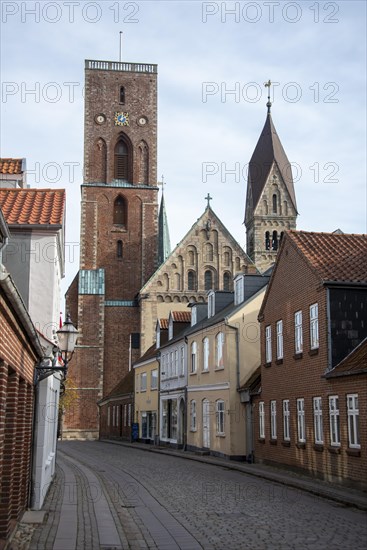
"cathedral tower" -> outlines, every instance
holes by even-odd
[[[245,223],[247,235],[247,253],[262,273],[275,262],[277,252],[284,229],[296,229],[297,208],[291,166],[275,129],[272,119],[270,97],[268,97],[266,121],[250,161],[249,165],[245,217]]]
[[[158,266],[158,217],[157,156],[157,65],[87,60],[85,66],[84,180],[81,189],[81,234],[80,269],[67,294],[67,307],[81,334],[73,360],[70,364],[70,376],[78,392],[78,401],[65,417],[65,436],[82,437],[98,437],[97,401],[107,394],[123,377],[140,354],[140,318],[137,294]]]

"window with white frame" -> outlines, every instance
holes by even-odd
[[[191,373],[195,373],[197,370],[197,344],[194,340],[191,345]]]
[[[209,369],[209,338],[205,337],[203,341],[203,369],[204,371],[208,371]]]
[[[176,349],[174,353],[174,363],[173,376],[177,377],[178,373],[178,350]]]
[[[140,382],[140,391],[146,391],[147,387],[147,373],[145,372],[143,373],[141,373]]]
[[[224,368],[224,334],[223,332],[219,332],[216,336],[216,368]]]
[[[158,388],[158,371],[159,370],[155,369],[151,371],[151,389],[154,390]]]
[[[359,449],[361,445],[360,444],[359,419],[359,409],[358,394],[348,394],[347,397],[347,403],[348,425],[348,433],[349,447]]]
[[[301,398],[297,399],[297,423],[298,441],[302,443],[306,441],[305,417],[304,399],[305,398]]]
[[[174,376],[174,353],[172,350],[170,353],[170,366],[169,375],[170,377]]]
[[[276,439],[277,437],[277,427],[276,408],[276,400],[271,400],[270,403],[270,413],[271,435],[271,439]]]
[[[297,311],[295,314],[295,353],[297,354],[302,352],[303,348],[303,344],[302,325],[302,311]]]
[[[215,292],[209,292],[208,295],[208,318],[213,317],[215,314]]]
[[[314,436],[316,444],[323,444],[323,430],[322,407],[322,397],[313,397],[313,405],[314,427]]]
[[[171,340],[173,337],[173,318],[171,315],[169,319],[168,334],[168,340]]]
[[[197,307],[192,307],[191,310],[191,326],[194,326],[197,322]]]
[[[340,423],[339,404],[339,400],[338,396],[329,396],[329,409],[330,431],[330,442],[332,446],[340,446]]]
[[[244,277],[245,276],[241,275],[235,279],[234,286],[234,304],[237,305],[241,304],[244,300]]]
[[[225,404],[223,400],[217,400],[216,403],[216,431],[218,435],[224,435],[225,431]]]
[[[266,327],[265,332],[265,349],[266,363],[270,363],[272,360],[272,354],[271,335],[271,327],[270,325]]]
[[[195,400],[191,400],[190,403],[190,430],[192,431],[196,431],[197,429],[196,410],[196,402]]]
[[[318,305],[317,303],[310,306],[310,345],[311,349],[317,349],[319,346],[319,339],[318,316]]]
[[[185,372],[185,367],[184,350],[184,346],[181,346],[180,349],[180,375],[183,376],[184,376]]]
[[[287,399],[283,401],[283,437],[284,441],[289,441],[290,439],[290,407],[289,400]]]
[[[259,403],[259,438],[264,439],[265,439],[265,405],[263,401],[262,401],[260,402]]]
[[[278,360],[283,359],[283,322],[284,321],[280,320],[276,323],[277,343],[277,358]]]

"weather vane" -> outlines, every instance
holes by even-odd
[[[270,114],[271,111],[270,111],[272,103],[271,104],[270,97],[270,93],[271,81],[269,78],[268,82],[264,83],[264,86],[268,88],[268,101],[266,105],[267,105],[268,110],[268,114]]]
[[[164,187],[166,184],[166,182],[164,180],[164,175],[161,176],[161,181],[158,181],[158,185],[161,185],[162,187],[162,195],[164,195]]]

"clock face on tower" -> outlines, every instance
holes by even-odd
[[[105,122],[106,118],[104,114],[99,114],[95,116],[95,122],[98,124],[103,124]]]
[[[140,116],[137,121],[138,125],[142,126],[146,125],[148,121],[147,119],[148,118],[144,116]]]
[[[122,112],[115,112],[114,120],[115,126],[129,126],[129,117],[128,113]]]

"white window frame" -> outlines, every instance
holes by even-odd
[[[216,292],[212,291],[208,293],[208,318],[210,318],[214,316],[215,314],[215,293]]]
[[[216,336],[216,369],[220,369],[224,368],[224,334],[223,332],[219,332]]]
[[[265,329],[265,362],[267,363],[271,363],[272,359],[272,352],[271,331],[271,325],[267,325]]]
[[[174,363],[173,376],[176,377],[178,376],[178,349],[175,349],[174,354]]]
[[[359,407],[358,394],[347,394],[346,398],[347,400],[348,431],[348,442],[350,448],[361,449],[360,439],[359,418]]]
[[[298,310],[300,311],[295,312],[294,318],[295,336],[295,353],[297,354],[302,353],[303,349],[303,337],[302,316],[302,310]]]
[[[318,349],[319,347],[319,336],[318,313],[318,303],[317,303],[310,305],[310,345],[311,349]]]
[[[322,397],[313,397],[313,405],[314,427],[314,438],[315,444],[324,444],[323,429],[322,403]]]
[[[277,360],[279,360],[283,359],[283,322],[282,320],[278,320],[276,324],[277,344]]]
[[[206,336],[203,340],[203,371],[209,371],[209,338],[207,337]]]
[[[145,392],[147,389],[147,374],[146,372],[142,372],[140,376],[140,390],[141,392]]]
[[[297,401],[297,428],[298,442],[303,443],[307,442],[306,441],[306,436],[305,415],[304,398],[298,398]]]
[[[151,390],[155,390],[158,389],[158,371],[157,369],[153,369],[151,372]]]
[[[271,439],[277,439],[277,428],[276,407],[276,400],[271,400],[270,403],[270,415]]]
[[[173,318],[171,315],[169,319],[168,332],[168,340],[171,340],[173,337]]]
[[[225,435],[225,404],[224,400],[220,399],[216,401],[216,431],[217,435],[221,435],[221,436]]]
[[[197,415],[196,402],[195,400],[191,400],[190,403],[190,431],[195,432],[193,431],[197,431]]]
[[[184,346],[181,346],[180,349],[180,375],[183,376],[185,375],[185,357]]]
[[[340,422],[339,399],[339,395],[334,395],[329,397],[329,410],[330,432],[330,442],[331,446],[340,447]]]
[[[197,322],[197,307],[192,307],[191,310],[191,326],[194,326]]]
[[[290,403],[289,399],[285,399],[282,406],[283,410],[283,440],[286,441],[290,441]]]
[[[235,277],[234,286],[234,305],[238,305],[242,303],[244,300],[244,277],[245,276],[241,275],[236,278]]]
[[[190,372],[193,374],[197,372],[197,366],[198,368],[197,361],[197,345],[196,341],[195,341],[191,343],[190,352],[191,350],[190,357]]]
[[[261,439],[265,439],[265,404],[262,400],[259,403],[259,438]]]

